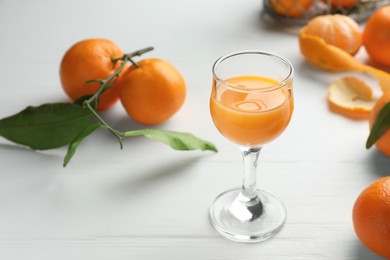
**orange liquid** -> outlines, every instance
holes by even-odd
[[[272,91],[259,93],[251,93],[239,92],[228,89],[213,91],[210,101],[210,111],[215,125],[222,135],[234,142],[242,145],[253,146],[258,146],[269,142],[281,134],[289,123],[293,109],[293,99],[289,89],[292,86],[286,86]],[[278,83],[277,81],[268,78],[256,76],[238,76],[224,81],[246,90],[263,88]]]

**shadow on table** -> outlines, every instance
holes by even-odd
[[[163,164],[159,164],[152,167],[149,166],[145,167],[145,170],[140,170],[136,172],[132,172],[127,179],[121,179],[121,181],[112,185],[110,185],[109,190],[110,194],[115,194],[115,196],[128,198],[135,194],[140,193],[145,193],[145,190],[152,190],[162,182],[168,179],[174,178],[178,177],[183,174],[186,174],[186,170],[197,162],[206,155],[200,154],[187,158],[174,161],[168,161]]]
[[[380,177],[390,176],[390,158],[389,158],[384,155],[378,150],[373,147],[373,151],[370,153],[369,164],[370,172],[372,172]]]
[[[111,122],[111,126],[115,129],[122,131],[127,131],[138,130],[147,128],[151,128],[150,126],[146,126],[139,123],[130,118],[127,114],[123,114],[122,116],[118,117],[117,117],[115,122]],[[154,126],[152,127],[155,128],[161,128],[164,124],[165,123],[158,125],[158,127]],[[107,113],[105,116],[106,117],[111,117],[111,115]]]
[[[295,60],[294,67],[296,71],[307,79],[315,83],[309,86],[310,88],[317,87],[324,89],[322,90],[327,90],[327,86],[333,81],[340,78],[353,74],[353,72],[343,71],[329,71],[315,66],[311,64],[301,55],[299,60]]]
[[[357,257],[353,259],[358,260],[382,260],[386,259],[374,253],[365,247],[360,241],[356,241],[356,245],[354,249],[353,247],[354,252],[356,252]]]
[[[46,163],[58,163],[59,165],[63,164],[61,158],[57,156],[59,155],[52,154],[51,155],[50,150],[45,151],[39,150],[34,150],[26,146],[24,146],[16,144],[0,144],[0,149],[9,151],[10,157],[14,158],[14,156],[21,156],[26,155],[30,157],[33,157],[34,159],[43,161]],[[5,160],[4,163],[8,163],[10,161]],[[55,160],[60,159],[58,162]]]

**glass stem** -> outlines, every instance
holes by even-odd
[[[256,188],[256,176],[258,160],[261,149],[261,147],[257,148],[247,147],[240,147],[242,153],[244,164],[244,172],[243,183],[241,192],[240,197],[241,202],[248,203],[258,201],[258,198]]]

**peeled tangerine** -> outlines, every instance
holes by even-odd
[[[363,81],[357,78],[353,77],[344,77],[334,82],[329,86],[328,91],[328,99],[329,107],[332,111],[353,119],[368,119],[371,111],[376,102],[373,98],[373,92],[372,88]]]
[[[323,18],[319,17],[315,18],[306,26],[299,31],[299,40],[300,50],[305,59],[313,65],[331,71],[345,71],[365,73],[375,78],[380,86],[383,93],[390,91],[390,74],[383,71],[362,63],[357,60],[344,49],[337,46],[331,40],[337,36],[343,30],[330,30],[331,27],[323,25],[323,31],[321,28],[321,19],[338,19],[341,21],[348,21],[349,17],[338,15],[328,15]],[[345,116],[356,119],[365,119],[369,117],[370,112],[374,105],[373,94],[372,89],[359,79],[353,78],[345,78],[332,83],[329,87],[328,98],[330,109]],[[361,37],[357,35],[355,49],[349,53],[354,53],[360,48],[361,42]],[[354,26],[353,23],[347,22],[343,25],[339,24],[340,28],[349,28],[353,30]],[[315,35],[315,31],[320,32],[321,36]],[[351,45],[354,45],[352,40]]]
[[[312,19],[302,30],[306,35],[316,36],[324,40],[328,44],[332,45],[339,48],[352,55],[356,54],[360,48],[362,44],[362,34],[361,30],[358,25],[354,20],[347,16],[343,15],[336,14],[334,15],[326,15],[318,16]]]
[[[307,61],[315,66],[332,71],[349,71],[365,73],[369,74],[377,80],[383,92],[390,91],[390,74],[383,71],[367,65],[360,62],[343,50],[339,48],[327,43],[320,37],[311,35],[306,33],[306,26],[299,33],[299,39],[300,51]]]

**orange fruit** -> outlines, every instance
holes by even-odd
[[[369,120],[371,130],[375,122],[379,112],[385,104],[386,105],[389,101],[390,103],[390,91],[388,91],[383,94],[377,101],[371,112]],[[389,129],[374,143],[378,150],[379,150],[384,154],[388,156],[390,156],[390,129]]]
[[[353,77],[345,77],[335,81],[329,85],[328,90],[328,102],[330,110],[334,112],[353,119],[368,119],[370,115],[372,109],[375,104],[375,100],[373,100],[373,92],[372,88],[363,81],[357,78]]]
[[[376,11],[368,20],[363,31],[363,44],[367,52],[371,59],[380,64],[386,66],[390,66],[390,6],[384,6]]]
[[[97,82],[91,83],[84,83],[89,80],[105,79],[115,72],[120,67],[120,61],[114,66],[112,58],[122,57],[124,54],[122,50],[114,43],[106,39],[88,39],[76,43],[68,50],[63,57],[60,66],[60,78],[62,86],[67,95],[74,101],[83,96],[94,94],[100,88],[101,84]],[[112,88],[107,90],[100,96],[97,110],[102,111],[107,109],[112,106],[115,102],[119,100],[119,89],[116,83]]]
[[[325,3],[328,4],[330,3],[331,7],[334,8],[349,8],[355,6],[357,4],[358,0],[329,0],[331,1],[327,0],[321,0]]]
[[[376,181],[366,188],[358,197],[354,204],[353,211],[353,225],[356,233],[361,242],[368,248],[374,252],[390,260],[390,176],[386,176]]]
[[[339,48],[352,55],[356,54],[360,48],[362,43],[362,34],[360,29],[358,25],[354,20],[347,16],[343,15],[336,14],[334,15],[324,15],[318,16],[309,21],[309,22],[305,27],[301,29],[306,35],[310,35],[318,37],[324,40],[328,44],[332,45]]]
[[[366,73],[377,79],[378,82],[383,92],[390,91],[390,73],[386,73],[385,71],[372,67],[362,63],[343,50],[327,43],[321,37],[306,34],[305,32],[306,26],[299,31],[299,40],[300,52],[308,62],[315,66],[331,71],[350,71]]]
[[[279,14],[283,16],[295,18],[302,16],[312,5],[314,1],[315,0],[270,0],[270,3],[274,11]]]
[[[121,88],[120,97],[123,106],[130,117],[139,123],[149,125],[159,124],[167,120],[180,109],[184,101],[186,93],[186,85],[182,76],[172,64],[160,59],[146,59],[139,62],[139,67],[131,66],[121,78],[118,83],[119,87]]]

